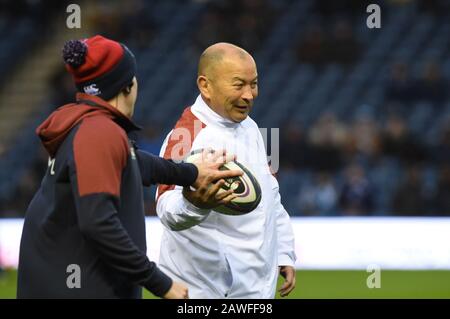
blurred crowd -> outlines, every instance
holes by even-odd
[[[209,1],[207,5],[207,9],[200,19],[199,25],[193,36],[192,43],[195,56],[198,56],[205,48],[218,41],[219,38],[221,42],[229,42],[245,48],[248,52],[253,53],[259,48],[271,27],[279,16],[279,12],[265,0],[230,0],[228,1]]]
[[[23,18],[31,19],[35,21],[39,22],[40,25],[46,25],[45,20],[51,17],[58,12],[62,11],[69,1],[63,0],[0,0],[0,19],[15,20]]]
[[[338,18],[333,24],[329,25],[316,22],[312,23],[306,28],[305,32],[298,40],[296,47],[296,55],[299,61],[303,63],[308,63],[317,66],[321,66],[330,63],[335,63],[343,65],[352,65],[358,61],[361,55],[363,48],[353,33],[353,29],[349,20],[344,18]]]
[[[301,215],[369,215],[378,214],[381,207],[394,215],[450,215],[450,118],[440,129],[439,139],[435,145],[429,145],[418,136],[411,132],[406,121],[396,114],[389,115],[383,123],[376,122],[369,114],[364,114],[347,123],[341,122],[331,112],[322,114],[318,120],[308,129],[304,129],[300,123],[288,123],[280,129],[282,136],[280,142],[280,178],[298,171],[305,171],[312,174],[303,176],[303,181],[299,181],[295,206]],[[388,200],[386,207],[381,206],[379,193],[386,193]],[[388,170],[380,172],[380,167]]]
[[[392,66],[391,75],[387,85],[386,98],[387,102],[395,107],[398,106],[402,112],[407,112],[407,106],[416,101],[422,101],[430,104],[435,107],[439,107],[443,106],[445,101],[449,98],[448,91],[448,83],[441,73],[442,66],[433,61],[428,61],[423,68],[422,72],[418,78],[413,77],[407,63],[399,62]]]

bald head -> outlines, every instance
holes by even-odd
[[[234,45],[227,43],[217,43],[207,48],[202,54],[200,58],[198,69],[197,85],[204,101],[211,109],[221,116],[234,122],[241,122],[246,118],[253,105],[253,101],[258,95],[256,63],[250,54],[243,49]]]
[[[214,71],[225,61],[229,59],[243,59],[241,60],[249,59],[254,60],[249,53],[243,49],[235,45],[229,43],[221,42],[222,43],[217,43],[210,46],[201,54],[198,66],[198,76],[202,75],[210,78],[214,76]]]

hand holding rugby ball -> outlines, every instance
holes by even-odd
[[[220,194],[231,189],[234,193],[235,197],[228,203],[212,208],[216,212],[228,215],[241,215],[249,213],[257,207],[261,200],[261,188],[255,176],[243,165],[237,161],[233,160],[222,165],[219,169],[222,170],[240,170],[244,173],[240,176],[226,178],[224,183],[216,194]],[[202,149],[191,152],[190,154],[184,161],[190,163],[200,160],[199,159],[204,154]]]

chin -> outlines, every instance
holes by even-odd
[[[234,116],[230,119],[233,121],[237,123],[241,122],[247,118],[248,114],[242,115],[244,114],[241,114]]]

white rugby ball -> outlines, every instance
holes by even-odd
[[[243,175],[226,179],[225,183],[219,191],[218,193],[232,189],[237,196],[237,197],[227,204],[215,207],[213,210],[220,213],[228,215],[243,215],[251,212],[260,204],[262,194],[260,186],[254,175],[243,165],[237,161],[231,161],[218,168],[221,170],[240,170],[244,172]],[[202,150],[197,150],[190,153],[190,154],[185,160],[185,162],[193,162],[200,156],[202,156]]]

